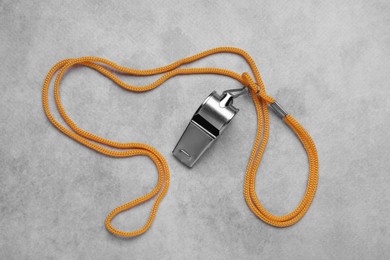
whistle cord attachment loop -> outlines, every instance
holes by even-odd
[[[277,104],[273,98],[267,95],[260,74],[254,61],[245,51],[232,47],[219,47],[182,59],[163,67],[145,70],[139,70],[123,67],[103,58],[93,57],[71,58],[59,62],[51,68],[44,81],[42,91],[42,101],[44,111],[48,119],[59,131],[83,145],[99,153],[112,157],[148,156],[154,163],[158,173],[158,180],[156,186],[148,193],[134,200],[120,206],[111,211],[107,217],[105,223],[106,229],[114,235],[122,237],[133,237],[143,234],[149,229],[155,218],[158,207],[167,192],[170,181],[169,169],[165,159],[157,150],[148,145],[140,143],[122,143],[106,139],[93,134],[78,127],[72,120],[65,111],[60,98],[59,87],[64,74],[73,67],[79,65],[91,68],[103,75],[124,89],[135,92],[144,92],[149,91],[159,86],[169,79],[178,75],[205,74],[215,74],[233,78],[249,89],[257,116],[257,131],[252,151],[246,171],[244,185],[244,195],[247,205],[254,214],[266,223],[278,227],[284,227],[289,226],[299,221],[307,211],[315,195],[318,179],[318,155],[313,141],[308,133],[292,116],[288,114]],[[305,195],[295,210],[283,216],[275,216],[268,212],[262,205],[255,192],[255,183],[257,171],[268,140],[269,132],[269,125],[268,104],[282,115],[284,121],[295,133],[305,148],[309,162],[309,175]],[[229,70],[218,68],[180,68],[181,66],[218,53],[230,53],[243,57],[248,64],[254,76],[254,79],[246,72],[241,75]],[[143,226],[133,231],[124,231],[117,229],[111,225],[111,220],[121,213],[143,203],[155,198],[150,214]],[[119,79],[114,73],[141,76],[161,75],[160,78],[148,85],[142,86],[136,86],[128,84]],[[55,119],[51,113],[48,95],[50,84],[54,77],[54,97],[57,109],[67,126],[63,125]]]
[[[236,89],[229,89],[222,92],[222,96],[223,96],[228,93],[230,94],[232,98],[236,98],[247,93],[248,93],[248,89],[245,85],[244,87]],[[236,94],[233,94],[234,93]]]

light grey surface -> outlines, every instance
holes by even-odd
[[[390,135],[390,87],[390,1],[231,1],[107,1],[0,1],[0,215],[0,259],[78,258],[86,259],[388,259],[390,254]],[[136,95],[122,90],[105,78],[85,68],[74,70],[66,76],[62,86],[62,98],[69,115],[84,129],[113,140],[144,142],[157,148],[167,159],[171,172],[171,185],[151,228],[144,236],[129,240],[113,237],[104,229],[104,219],[110,210],[147,192],[157,182],[153,164],[145,158],[113,159],[97,154],[66,137],[50,125],[43,112],[41,104],[41,87],[45,74],[58,61],[65,58],[91,55],[103,57],[132,68],[151,68],[163,65],[207,49],[223,45],[240,47],[252,55],[259,67],[269,94],[274,97],[307,128],[317,145],[320,161],[320,177],[317,195],[307,215],[291,228],[279,229],[266,225],[251,213],[243,199],[243,178],[255,132],[255,114],[249,98],[238,99],[235,105],[241,109],[234,121],[214,147],[190,170],[174,159],[171,152],[195,110],[211,91],[239,87],[233,80],[216,76],[188,76],[176,77],[150,93]],[[272,114],[270,141],[257,178],[257,193],[264,205],[274,214],[287,213],[297,205],[304,191],[307,174],[306,158],[300,144],[286,127]],[[129,231],[143,224],[151,203],[119,216],[114,222],[115,226]],[[220,55],[192,65],[229,68],[240,73],[248,70],[242,59],[231,55]],[[123,78],[128,82],[140,84],[151,82],[151,78]]]

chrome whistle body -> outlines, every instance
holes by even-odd
[[[173,155],[183,164],[191,168],[198,160],[202,155],[223,132],[224,130],[239,110],[233,106],[233,99],[235,96],[230,93],[224,93],[220,96],[214,90],[205,100],[195,113],[187,127],[173,151]]]

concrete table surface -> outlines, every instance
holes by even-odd
[[[390,255],[390,122],[390,1],[206,1],[20,1],[0,0],[0,259],[7,259],[348,259],[388,259]],[[62,85],[61,93],[65,108],[72,119],[84,129],[107,138],[123,142],[142,142],[153,146],[166,157],[171,173],[171,186],[159,209],[155,222],[147,233],[135,239],[118,239],[104,229],[104,219],[113,208],[146,193],[156,183],[156,172],[153,164],[146,158],[112,159],[93,152],[63,135],[50,124],[44,115],[41,102],[41,89],[44,77],[53,64],[64,58],[92,55],[106,58],[128,67],[143,69],[165,65],[178,59],[218,46],[234,46],[246,50],[256,61],[269,94],[274,97],[305,126],[316,142],[320,161],[320,175],[318,191],[308,214],[296,226],[280,229],[269,226],[257,219],[247,207],[243,197],[243,178],[255,132],[255,112],[249,98],[245,97],[234,101],[240,112],[222,137],[190,171],[172,157],[171,152],[195,110],[211,91],[239,87],[238,83],[228,78],[206,75],[175,77],[154,91],[142,94],[127,92],[95,72],[85,68],[78,68],[67,74]],[[270,140],[257,177],[257,194],[268,210],[275,214],[284,214],[295,208],[303,195],[307,178],[307,160],[302,147],[289,129],[271,114]],[[114,226],[131,231],[143,224],[152,205],[148,203],[115,218]],[[240,73],[249,69],[238,56],[224,54],[206,59],[190,66],[225,67]],[[121,77],[127,82],[143,85],[156,78]]]

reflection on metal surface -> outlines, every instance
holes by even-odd
[[[239,110],[233,106],[233,100],[234,96],[229,92],[225,92],[220,96],[214,91],[205,100],[195,113],[179,141],[173,151],[173,155],[182,163],[189,167],[193,166],[201,156],[222,133],[226,127]]]

